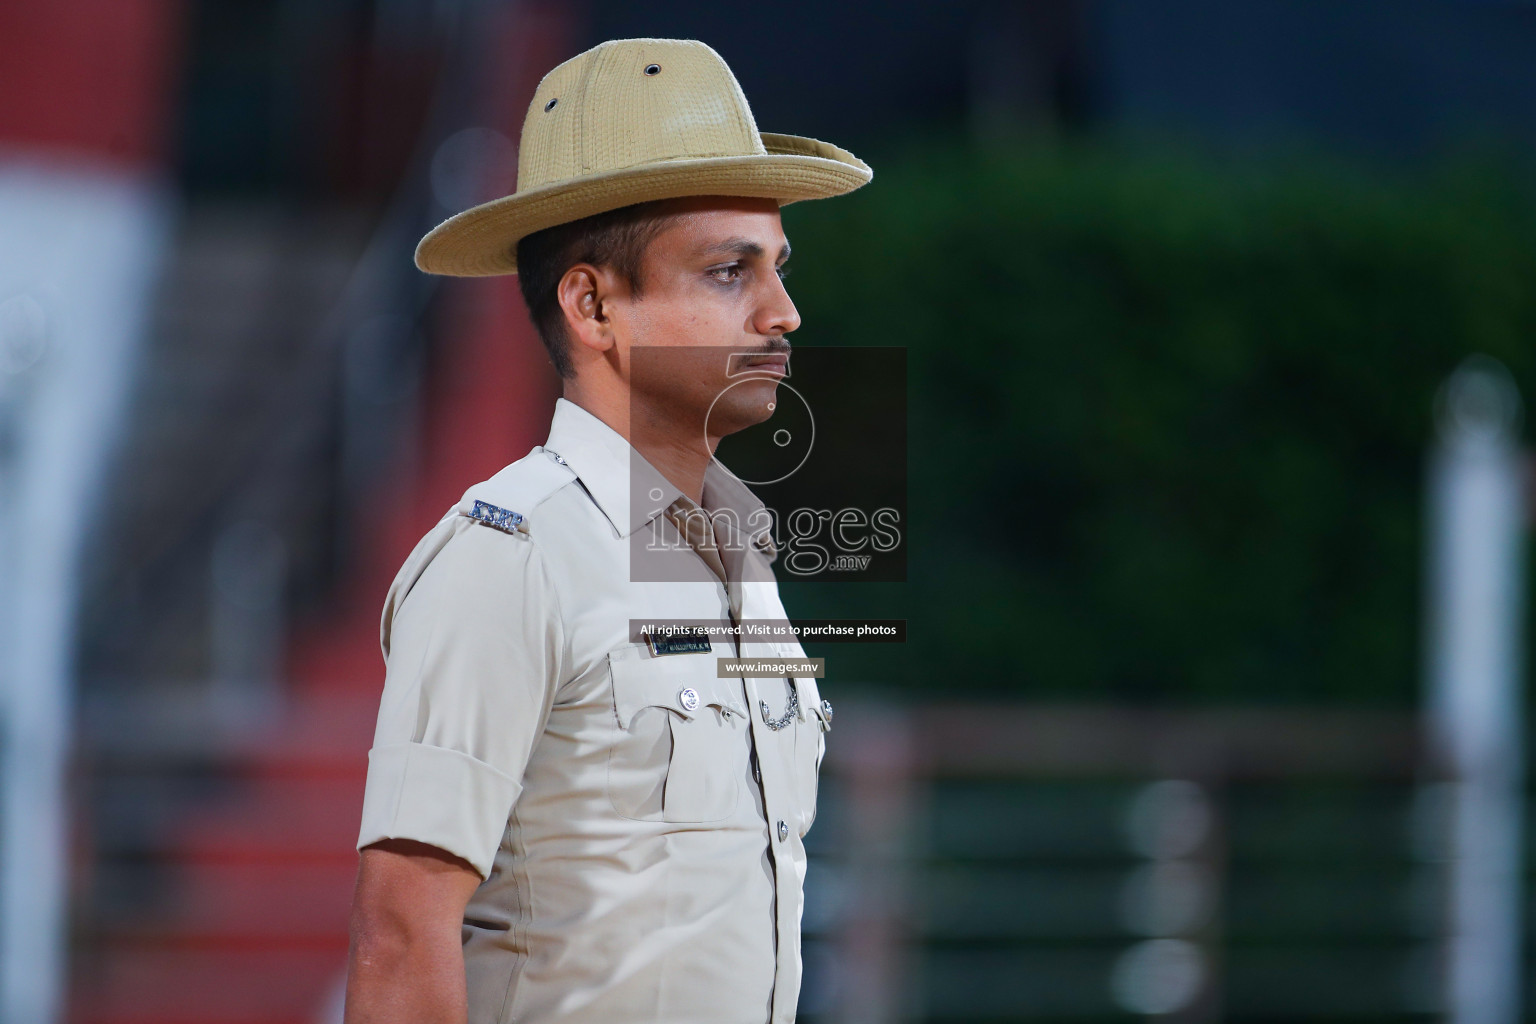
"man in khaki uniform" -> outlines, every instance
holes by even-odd
[[[562,64],[542,79],[524,122],[516,193],[452,217],[421,240],[416,263],[427,272],[461,275],[516,273],[563,384],[547,443],[468,491],[407,558],[385,600],[381,637],[387,669],[364,801],[346,1009],[347,1024],[382,1022],[792,1022],[799,988],[804,837],[815,815],[817,776],[832,715],[810,675],[746,677],[717,670],[722,656],[804,656],[798,643],[667,637],[646,622],[784,620],[771,565],[776,552],[761,502],[712,455],[720,437],[770,419],[799,317],[780,280],[789,249],[777,213],[783,203],[846,193],[870,180],[870,169],[851,154],[816,140],[759,133],[734,76],[715,52],[698,41],[642,39],[607,42]]]

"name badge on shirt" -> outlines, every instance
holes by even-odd
[[[690,629],[681,629],[662,636],[648,632],[644,634],[646,642],[654,656],[701,653],[708,653],[713,650],[707,629],[700,627]]]

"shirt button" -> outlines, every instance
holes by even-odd
[[[681,705],[685,710],[690,711],[696,710],[699,705],[699,696],[696,690],[690,687],[686,687],[681,690],[679,694],[679,701]]]
[[[778,837],[781,842],[786,840],[788,835],[788,825],[782,820],[780,820],[777,825],[777,829]]]

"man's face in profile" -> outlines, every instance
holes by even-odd
[[[694,197],[669,201],[669,209],[678,214],[651,242],[645,254],[641,297],[625,297],[623,319],[628,333],[633,417],[693,421],[712,441],[768,419],[772,415],[779,381],[787,372],[789,343],[783,336],[799,327],[800,319],[780,277],[789,252],[775,199]]]

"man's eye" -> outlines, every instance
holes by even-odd
[[[718,280],[734,280],[741,274],[741,266],[736,264],[726,266],[712,269],[710,273],[717,276]],[[719,277],[722,273],[734,275],[728,279]]]
[[[792,270],[786,266],[781,266],[777,268],[778,277],[782,280],[788,277]]]

